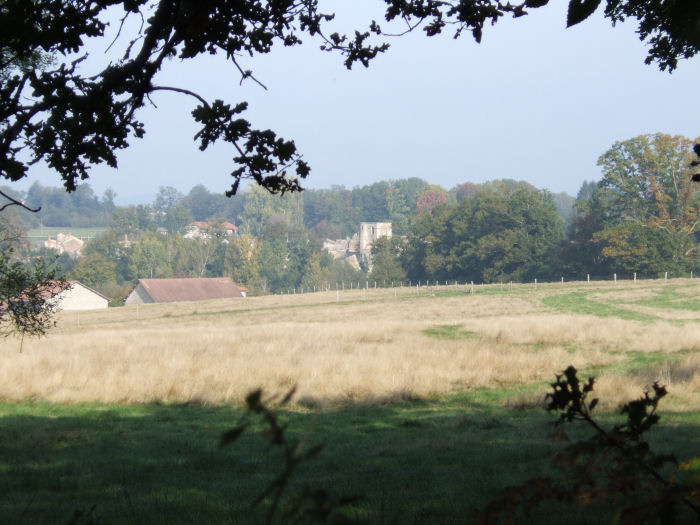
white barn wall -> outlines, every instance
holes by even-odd
[[[69,288],[57,294],[54,298],[58,309],[63,311],[74,310],[82,310],[103,309],[108,307],[108,299],[79,283],[73,282]]]

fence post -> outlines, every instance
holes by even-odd
[[[614,273],[614,284],[618,283],[617,282],[617,275],[618,274]]]
[[[562,275],[561,280],[561,285],[563,288],[564,284],[564,279]]]
[[[534,286],[536,290],[537,288],[537,278],[535,278],[534,281]]]
[[[668,280],[668,272],[665,272],[665,278],[663,279]]]
[[[472,280],[470,283],[470,293],[473,294],[474,294],[474,284]]]
[[[587,274],[587,283],[590,284],[590,274]]]
[[[633,280],[636,284],[637,278],[637,274],[638,273],[634,272],[633,276]]]

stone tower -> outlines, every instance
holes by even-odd
[[[360,254],[364,257],[369,257],[372,245],[374,241],[382,237],[392,237],[392,222],[360,222],[359,239],[359,248]]]

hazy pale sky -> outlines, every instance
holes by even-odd
[[[486,30],[480,45],[467,34],[455,41],[450,33],[428,39],[420,32],[390,41],[392,47],[366,69],[359,65],[347,72],[339,55],[318,51],[319,42],[307,37],[303,46],[276,49],[271,54],[241,61],[268,87],[267,92],[249,80],[240,87],[236,67],[219,57],[202,57],[189,63],[169,62],[157,83],[188,88],[210,99],[221,98],[233,104],[246,99],[250,106],[245,115],[259,129],[271,128],[287,139],[293,139],[313,169],[304,186],[324,189],[336,184],[352,187],[381,180],[418,177],[448,189],[463,182],[481,182],[497,178],[521,179],[554,192],[564,191],[575,195],[583,181],[600,178],[596,159],[616,141],[648,133],[662,132],[693,137],[700,135],[697,88],[700,83],[699,58],[683,61],[672,75],[642,63],[648,51],[635,34],[635,25],[627,23],[613,28],[600,9],[594,17],[573,28],[565,30],[566,2],[558,1],[516,20],[505,19]],[[109,186],[116,191],[118,204],[151,202],[159,186],[174,186],[185,193],[197,183],[222,193],[230,187],[234,152],[224,145],[201,153],[192,139],[198,129],[190,115],[195,100],[178,94],[161,92],[152,97],[158,108],[148,107],[139,115],[146,125],[146,137],[119,154],[117,171],[105,166],[94,168],[89,182],[99,195]],[[326,10],[336,11],[341,29],[365,28],[372,19],[382,20],[382,3],[376,0],[326,0]],[[25,189],[34,181],[58,187],[58,176],[39,165],[19,187]],[[100,59],[111,37],[91,47]]]

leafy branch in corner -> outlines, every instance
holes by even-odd
[[[281,423],[272,405],[278,408],[288,405],[297,389],[293,388],[279,400],[275,397],[263,401],[262,390],[258,389],[248,394],[245,400],[247,411],[238,425],[222,434],[219,443],[222,448],[234,443],[252,424],[251,416],[258,416],[264,425],[263,435],[271,447],[276,447],[282,451],[283,463],[282,470],[253,502],[250,507],[254,508],[270,497],[271,501],[264,523],[268,525],[274,523],[276,515],[280,509],[283,495],[288,488],[295,472],[302,464],[316,457],[323,450],[323,445],[314,445],[307,449],[310,433],[315,423],[316,417],[311,421],[301,438],[297,441],[290,440],[287,435],[287,424]],[[351,523],[348,519],[336,512],[341,508],[357,500],[357,497],[335,497],[324,489],[312,489],[305,487],[297,496],[291,499],[282,515],[283,523],[313,522],[318,523]]]
[[[599,399],[592,397],[595,379],[591,377],[584,382],[578,378],[576,369],[570,365],[551,385],[553,390],[546,395],[547,409],[560,413],[557,425],[578,421],[583,422],[595,431],[588,439],[573,443],[554,457],[554,463],[564,474],[563,479],[550,476],[532,479],[520,486],[506,489],[483,510],[479,517],[478,523],[493,523],[502,519],[512,524],[521,511],[528,515],[542,502],[552,500],[571,505],[588,506],[594,502],[616,504],[616,521],[623,523],[659,522],[669,524],[677,522],[681,509],[700,520],[700,459],[696,458],[679,465],[673,455],[654,453],[643,435],[659,422],[658,403],[667,393],[666,388],[656,383],[643,396],[624,405],[621,412],[626,416],[626,421],[607,430],[592,416]],[[558,432],[557,438],[569,440],[565,432]],[[669,465],[675,466],[669,475],[663,468]]]
[[[30,168],[42,162],[59,175],[67,191],[74,191],[78,182],[89,177],[90,170],[99,163],[117,168],[117,153],[147,133],[142,110],[160,90],[186,95],[198,104],[192,113],[201,128],[195,137],[202,151],[216,141],[226,143],[234,153],[230,196],[238,190],[241,180],[251,179],[273,193],[299,190],[310,169],[292,141],[279,138],[272,130],[259,130],[240,115],[248,105],[206,99],[185,85],[163,86],[157,80],[167,61],[192,61],[207,55],[221,55],[238,71],[241,83],[249,79],[266,90],[248,66],[275,48],[300,45],[305,37],[319,42],[321,50],[340,54],[348,70],[358,63],[366,67],[390,46],[385,39],[420,30],[429,38],[449,31],[455,38],[468,33],[479,43],[487,26],[496,24],[505,17],[519,18],[548,4],[550,0],[524,0],[514,3],[502,0],[375,0],[384,7],[384,28],[374,19],[347,35],[332,31],[335,14],[320,12],[318,0],[295,0],[222,2],[187,0],[0,0],[0,180],[17,181],[28,176]],[[639,37],[651,46],[646,63],[656,62],[661,69],[675,70],[678,59],[694,56],[700,48],[698,2],[667,2],[660,0],[569,0],[568,27],[587,19],[604,3],[605,15],[614,23],[636,18]],[[103,42],[103,57],[88,42]],[[116,27],[110,35],[110,22]]]
[[[23,340],[24,336],[43,336],[48,329],[55,325],[56,302],[52,300],[53,296],[69,287],[69,283],[57,277],[56,269],[47,267],[42,261],[38,260],[25,264],[12,258],[12,249],[0,250],[0,335],[5,336],[16,334]]]

